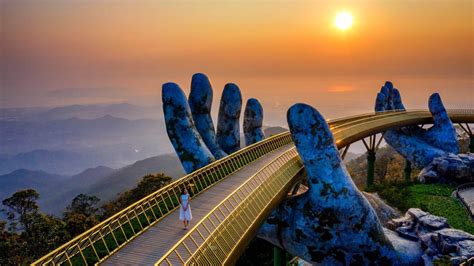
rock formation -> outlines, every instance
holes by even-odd
[[[387,223],[387,227],[395,231],[400,236],[420,243],[423,251],[422,258],[425,265],[432,265],[434,261],[439,260],[446,256],[451,265],[458,265],[474,255],[474,236],[461,230],[450,228],[446,218],[436,216],[415,208],[411,208],[406,213],[404,217],[393,219]]]

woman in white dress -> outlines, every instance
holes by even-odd
[[[184,228],[185,230],[189,224],[189,222],[192,218],[191,208],[190,204],[191,198],[189,194],[188,193],[186,188],[184,188],[179,198],[180,204],[180,213],[179,218],[182,222],[183,220]]]

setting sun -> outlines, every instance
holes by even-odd
[[[348,12],[347,11],[344,11],[337,13],[334,23],[336,27],[342,30],[345,30],[351,27],[353,23],[353,19],[352,15]]]

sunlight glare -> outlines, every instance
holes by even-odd
[[[341,30],[345,30],[351,27],[351,26],[353,22],[353,18],[351,14],[349,12],[345,11],[340,11],[342,12],[337,13],[336,17],[334,21],[335,26]]]

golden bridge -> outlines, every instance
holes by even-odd
[[[304,168],[293,144],[289,132],[284,132],[242,149],[179,179],[136,202],[36,261],[32,265],[90,265],[94,264],[115,265],[210,265],[232,264],[237,260],[270,212],[301,182],[305,175]],[[351,143],[362,140],[369,153],[375,153],[382,140],[383,132],[389,129],[412,125],[433,124],[432,114],[424,110],[410,110],[365,114],[331,120],[328,123],[342,157],[346,154]],[[178,198],[181,190],[186,187],[191,189],[194,222],[189,230],[183,230],[178,220],[179,210]],[[458,124],[468,133],[471,139],[471,153],[473,148],[474,136],[467,123],[474,123],[474,110],[447,110],[453,123]],[[368,185],[373,181],[373,165],[368,171]]]

